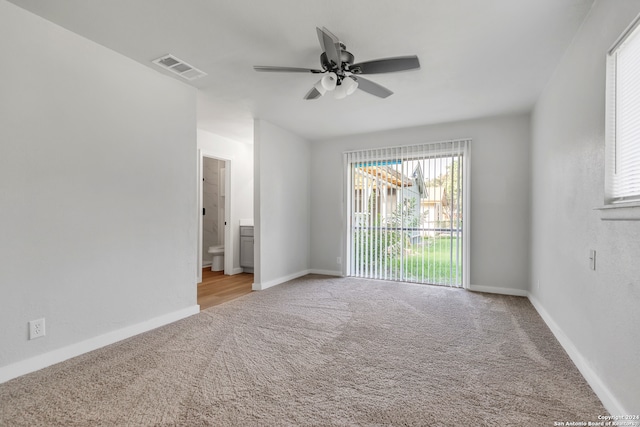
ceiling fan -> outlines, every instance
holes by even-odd
[[[363,74],[376,74],[409,70],[420,68],[418,57],[414,55],[388,58],[362,62],[354,64],[354,55],[347,51],[345,45],[332,33],[328,29],[324,28],[316,28],[319,41],[323,52],[320,56],[321,69],[315,69],[291,67],[267,66],[254,66],[255,70],[261,72],[295,72],[319,74],[325,74],[311,89],[303,98],[308,100],[316,99],[331,90],[336,98],[343,98],[359,89],[381,98],[385,98],[391,95],[392,91],[376,83],[362,77]]]

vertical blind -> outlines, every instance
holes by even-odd
[[[421,283],[439,284],[458,287],[464,284],[464,221],[466,189],[463,184],[467,178],[465,164],[470,140],[451,141],[408,146],[373,149],[344,153],[348,175],[347,198],[349,228],[347,274],[351,276]]]
[[[612,202],[621,202],[635,200],[640,200],[640,23],[638,17],[609,52],[608,61],[609,84],[608,89],[608,114],[610,122],[608,135],[609,151],[608,156],[613,165],[609,165],[610,180],[610,187],[607,192]]]

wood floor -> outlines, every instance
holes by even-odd
[[[207,266],[202,272],[202,282],[197,285],[197,301],[200,306],[201,310],[229,301],[251,292],[254,275],[249,273],[242,273],[226,277],[222,271],[214,272]]]

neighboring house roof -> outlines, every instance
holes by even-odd
[[[425,181],[421,165],[418,163],[410,178],[399,171],[388,165],[360,165],[359,169],[372,177],[376,178],[373,182],[372,187],[377,188],[378,182],[383,181],[387,184],[398,188],[403,187],[412,187],[417,186],[420,196],[423,197],[428,193],[426,188]],[[364,175],[356,175],[354,186],[356,190],[362,189],[364,179]]]
[[[418,186],[420,195],[423,196],[426,194],[425,181],[421,165],[419,162],[413,172],[412,176],[414,181]]]

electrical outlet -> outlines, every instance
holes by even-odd
[[[341,257],[337,257],[336,262],[338,265],[341,265],[342,259],[341,261]]]
[[[29,339],[31,340],[45,336],[45,318],[40,318],[42,319],[33,320],[29,322]]]

